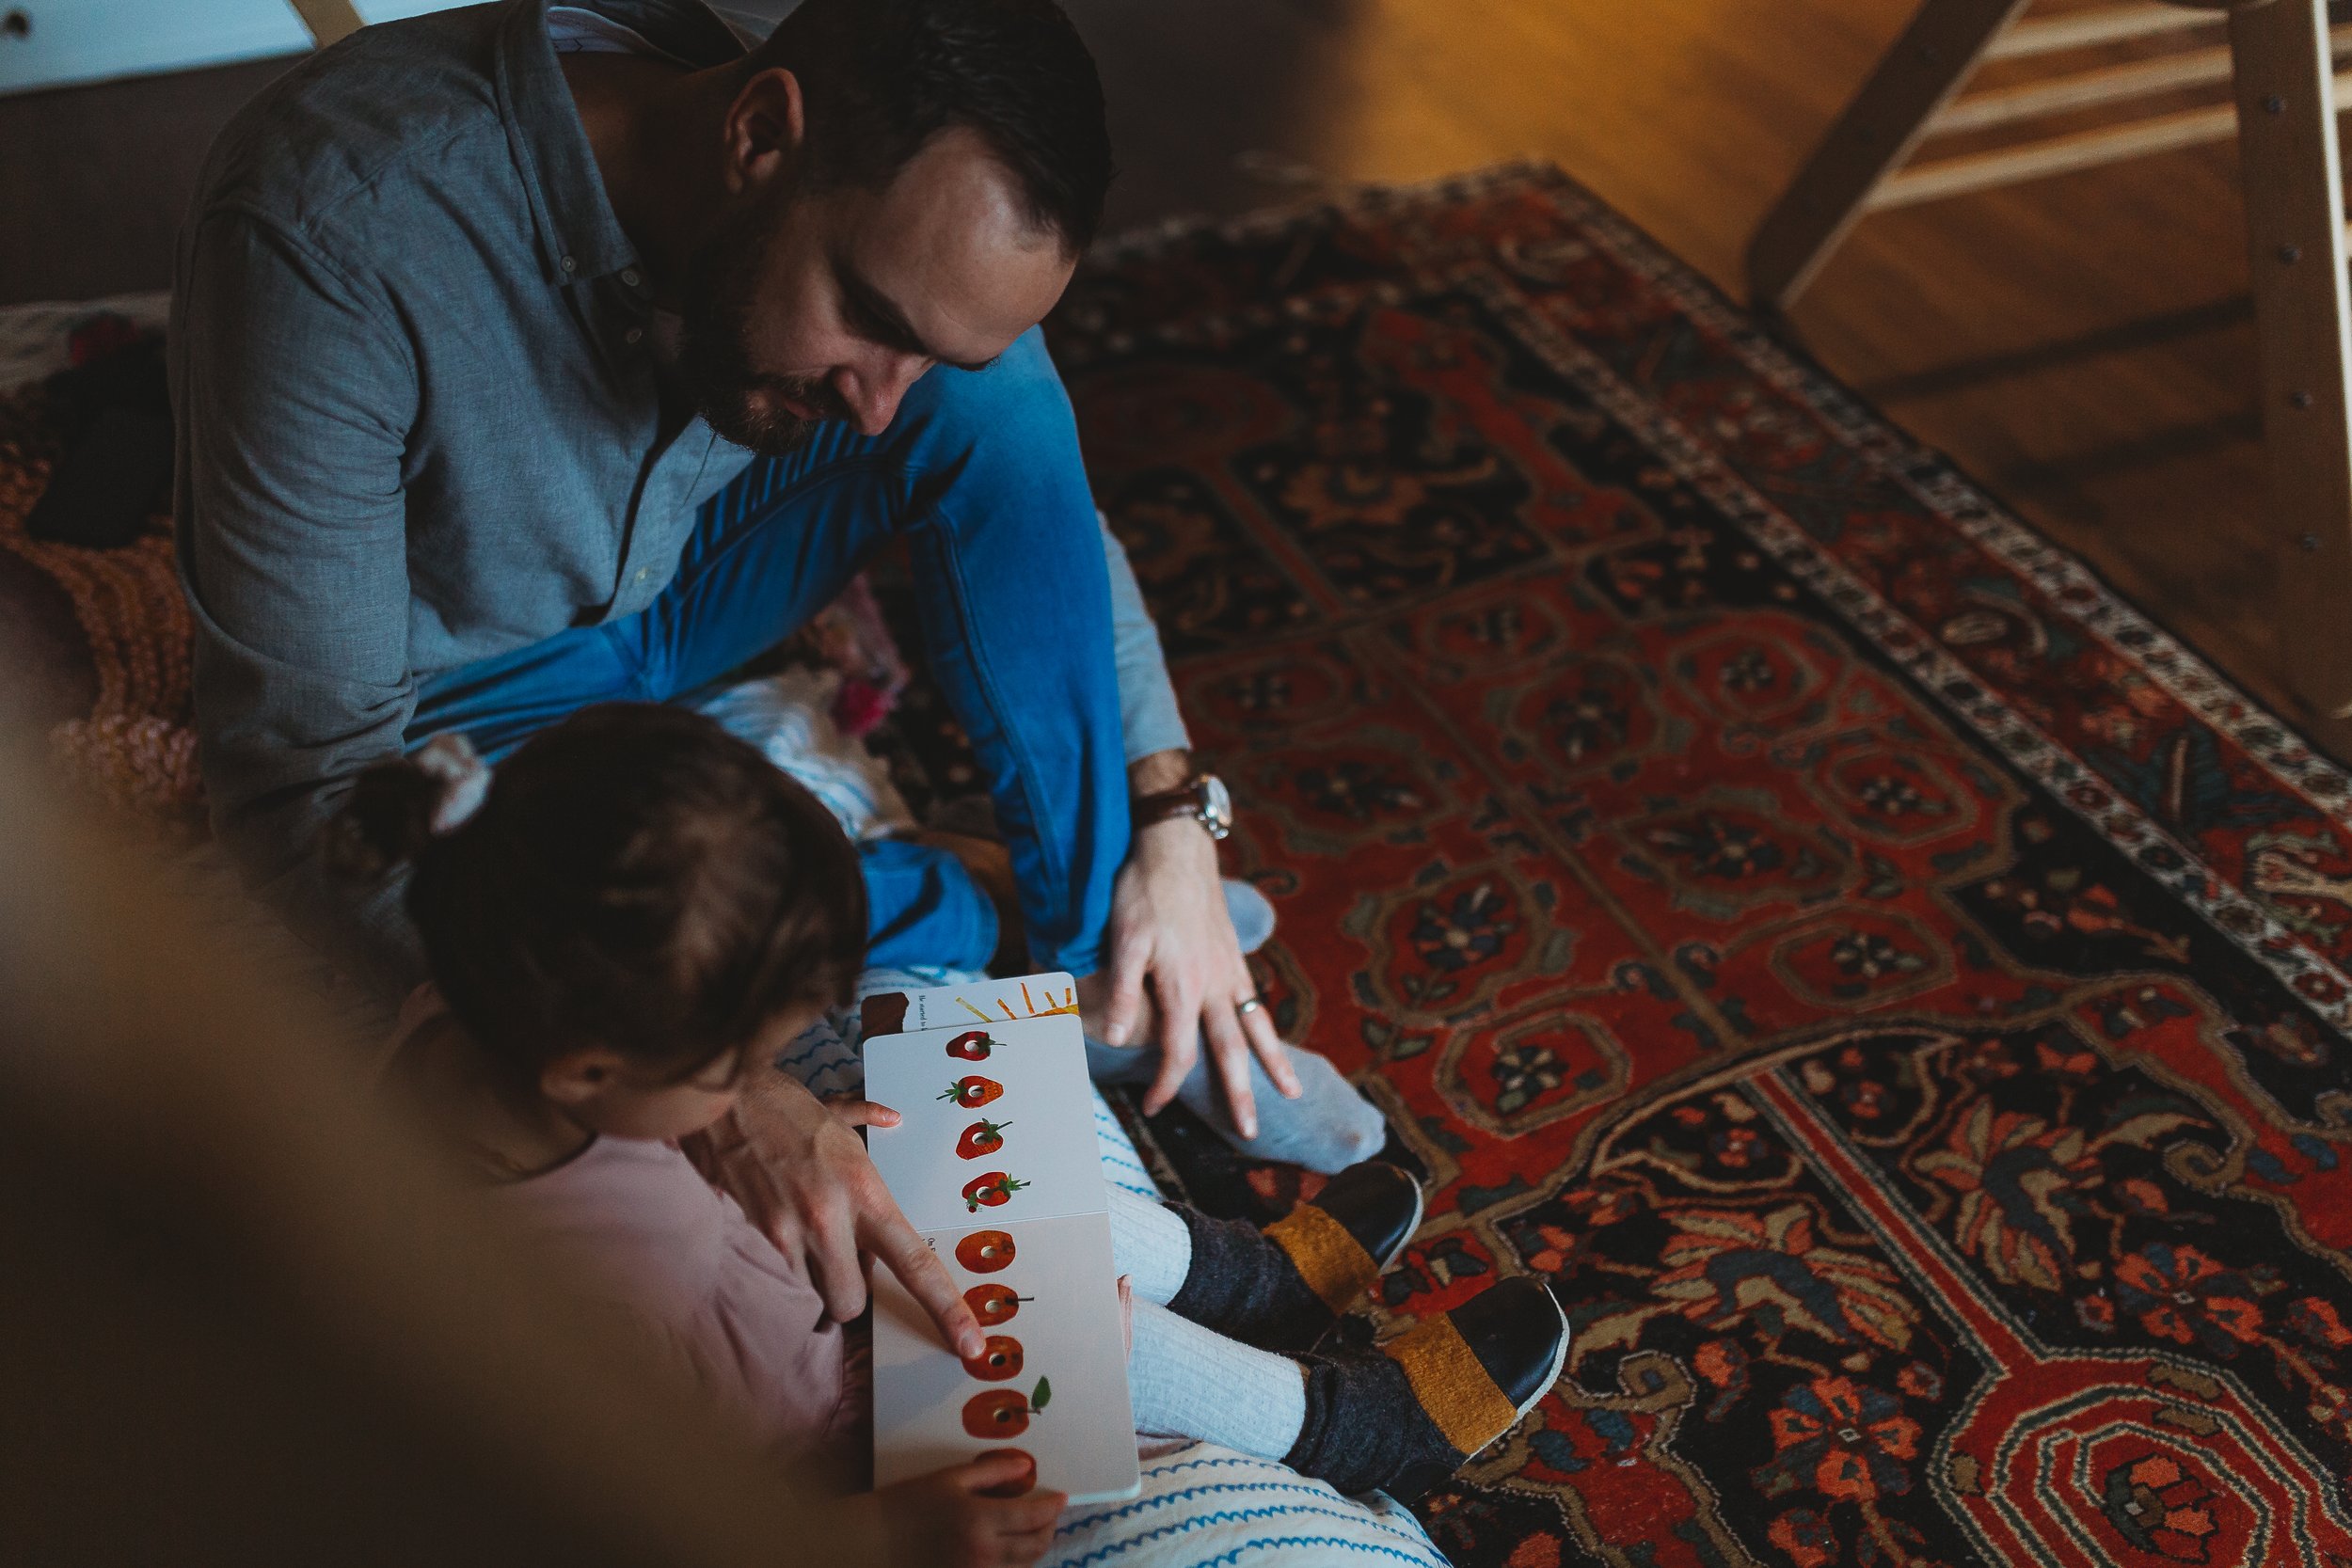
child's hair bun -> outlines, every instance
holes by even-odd
[[[480,810],[489,792],[491,773],[462,732],[439,734],[405,758],[366,769],[358,779],[348,803],[330,827],[325,851],[330,866],[347,875],[375,881],[399,865],[414,859],[432,839],[454,832]]]
[[[434,839],[433,823],[446,785],[408,759],[374,765],[359,774],[339,813],[324,827],[321,845],[326,864],[335,873],[360,882],[375,883],[412,861]]]
[[[827,809],[754,747],[703,715],[660,705],[617,703],[581,708],[528,737],[492,771],[459,734],[449,733],[356,777],[319,852],[347,875],[378,879],[406,863],[410,873],[400,899],[449,1009],[520,1089],[532,1089],[548,1063],[589,1041],[663,1072],[684,1076],[757,1042],[762,1030],[794,1008],[841,1006],[862,970],[868,919],[859,854]]]

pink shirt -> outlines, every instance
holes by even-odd
[[[579,1155],[553,1170],[495,1189],[498,1200],[515,1217],[574,1253],[612,1293],[612,1302],[647,1325],[717,1398],[741,1411],[780,1452],[849,1446],[864,1409],[864,1390],[851,1380],[841,1325],[827,1320],[823,1301],[803,1272],[749,1222],[734,1200],[708,1185],[683,1154],[668,1144],[600,1136]]]

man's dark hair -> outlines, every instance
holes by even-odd
[[[937,134],[961,125],[977,133],[1017,179],[1032,223],[1057,232],[1070,252],[1082,251],[1095,235],[1113,169],[1102,91],[1093,58],[1055,0],[805,0],[746,61],[749,71],[783,68],[795,72],[803,96],[807,175],[818,187],[881,188]]]

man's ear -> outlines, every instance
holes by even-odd
[[[726,183],[731,196],[769,185],[797,166],[804,135],[803,100],[798,78],[788,70],[775,68],[756,73],[744,84],[728,110],[724,123]]]
[[[603,1047],[587,1047],[560,1055],[541,1069],[540,1089],[548,1101],[562,1107],[576,1108],[592,1104],[612,1089],[624,1064],[619,1054]]]

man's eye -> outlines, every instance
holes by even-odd
[[[922,356],[925,352],[920,345],[911,341],[904,331],[866,308],[852,305],[849,324],[851,331],[864,341],[895,353]]]

